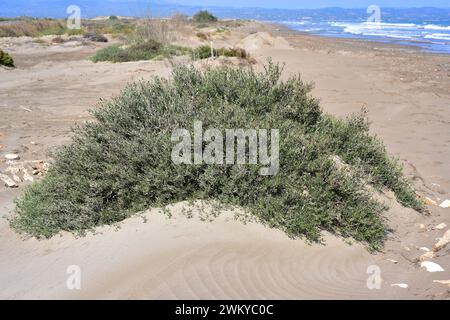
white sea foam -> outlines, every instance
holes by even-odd
[[[421,46],[430,46],[441,45],[446,48],[437,50],[443,50],[446,52],[450,51],[450,26],[443,25],[404,23],[389,23],[383,22],[379,23],[365,22],[340,22],[336,21],[332,22],[309,21],[306,23],[303,21],[297,21],[293,23],[289,20],[289,24],[295,29],[306,32],[312,32],[320,34],[331,35],[340,34],[358,38],[377,38],[381,40],[391,40],[406,41]]]
[[[398,39],[405,39],[410,40],[414,39],[415,34],[413,33],[402,32],[402,30],[394,29],[390,28],[388,29],[378,25],[358,24],[360,25],[350,25],[345,28],[343,32],[358,35],[384,37]]]
[[[428,30],[449,30],[450,32],[450,26],[446,26],[430,25],[426,25],[422,27],[423,29]]]
[[[381,23],[374,22],[352,23],[331,22],[330,25],[336,27],[345,27],[343,28],[352,27],[356,27],[356,26],[364,28],[371,29],[375,28],[376,29],[391,28],[408,29],[412,29],[417,27],[416,24],[412,24],[390,23],[385,23],[379,22]]]
[[[441,40],[445,40],[450,41],[450,34],[434,33],[436,34],[427,35],[423,38],[430,39]]]
[[[283,21],[280,23],[291,25],[301,25],[310,24],[310,22],[308,21]]]

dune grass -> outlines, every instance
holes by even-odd
[[[102,34],[123,35],[130,35],[135,32],[136,24],[135,20],[121,20],[109,19],[105,21],[82,20],[82,29],[68,29],[66,20],[48,19],[43,19],[23,17],[7,20],[5,20],[0,26],[0,37],[17,37],[24,36],[37,37],[49,35],[61,35],[65,34],[70,35],[81,35],[87,32]]]
[[[227,48],[213,49],[213,53],[210,46],[201,46],[193,50],[185,47],[168,44],[163,44],[151,39],[142,41],[142,40],[132,42],[130,45],[114,45],[98,50],[94,56],[90,57],[90,60],[94,62],[106,61],[116,63],[133,61],[150,60],[169,58],[174,56],[191,55],[194,60],[198,60],[210,58],[214,53],[214,57],[224,56],[225,57],[237,57],[243,59],[250,59],[250,55],[243,49],[237,48]]]
[[[116,17],[112,16],[110,18],[104,21],[83,20],[82,22],[83,32],[88,32],[100,34],[110,34],[114,36],[117,35],[123,35],[128,36],[133,34],[136,30],[136,20],[121,20]]]
[[[154,40],[147,40],[143,42],[137,42],[127,46],[113,45],[100,50],[95,53],[96,54],[89,59],[94,62],[107,61],[115,63],[124,62],[145,60],[162,59],[174,56],[177,56],[189,54],[191,50],[187,48],[168,44],[164,45]]]
[[[15,37],[26,36],[35,37],[49,35],[76,34],[78,34],[77,30],[70,30],[66,28],[65,22],[61,20],[49,19],[44,19],[24,18],[22,19],[16,19],[0,24],[0,37]]]
[[[227,57],[237,57],[243,59],[249,59],[250,57],[249,53],[244,50],[245,49],[237,48],[221,48],[217,49],[215,48],[211,51],[211,47],[207,45],[204,45],[197,48],[193,51],[193,55],[194,59],[206,59],[212,57],[212,54],[216,57],[222,56]]]
[[[423,205],[416,197],[413,189],[402,174],[402,169],[396,160],[390,157],[379,139],[370,135],[365,114],[359,114],[342,121],[322,112],[318,100],[310,95],[311,85],[303,82],[298,75],[285,81],[280,80],[282,69],[279,65],[268,62],[263,72],[225,67],[203,71],[190,67],[176,67],[169,80],[157,77],[148,82],[129,84],[117,98],[104,102],[92,112],[96,120],[75,128],[72,143],[63,147],[54,154],[54,163],[45,177],[27,188],[17,201],[16,212],[10,223],[16,230],[38,237],[50,237],[63,230],[81,234],[97,226],[121,221],[133,214],[151,207],[163,206],[185,200],[214,200],[226,205],[242,207],[267,226],[281,229],[294,238],[303,238],[309,241],[320,241],[323,230],[364,243],[371,250],[381,249],[388,230],[383,215],[386,206],[373,197],[373,190],[392,189],[403,205],[421,210]],[[175,128],[191,129],[194,121],[202,121],[204,128],[251,128],[278,129],[280,133],[280,168],[277,176],[262,176],[258,173],[262,165],[175,165],[171,160],[172,147],[171,134]]]

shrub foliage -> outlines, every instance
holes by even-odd
[[[212,53],[211,47],[207,45],[204,45],[197,48],[193,51],[194,58],[203,59],[210,58],[213,53],[215,57],[221,56],[228,57],[237,57],[243,59],[247,59],[251,56],[243,49],[239,48],[222,48],[216,49],[214,48]]]
[[[74,128],[73,142],[54,153],[54,162],[45,178],[27,188],[17,202],[16,213],[10,224],[16,229],[38,237],[50,237],[62,230],[81,233],[97,226],[117,222],[149,207],[162,206],[184,200],[216,200],[223,204],[242,207],[268,226],[281,229],[294,238],[301,237],[311,241],[320,241],[323,230],[364,243],[371,249],[381,249],[387,231],[383,213],[386,207],[372,196],[375,189],[392,189],[402,204],[420,210],[422,206],[410,185],[403,176],[400,165],[387,154],[382,142],[369,134],[365,114],[360,114],[343,121],[322,113],[318,100],[310,95],[311,85],[303,82],[298,75],[281,82],[281,66],[269,62],[263,72],[225,67],[203,71],[190,67],[176,67],[170,80],[157,77],[148,82],[140,82],[128,85],[121,95],[101,105],[92,111],[96,121]],[[202,121],[204,128],[280,129],[280,169],[277,176],[263,176],[259,174],[260,165],[175,165],[171,159],[172,148],[171,135],[174,129],[185,128],[192,131],[193,121]],[[335,161],[336,156],[344,163],[344,168]]]
[[[201,23],[214,22],[218,21],[217,17],[216,17],[212,14],[206,10],[202,10],[198,12],[193,16],[193,20],[196,22]]]
[[[0,49],[0,65],[3,65],[9,67],[15,67],[13,59],[9,54],[5,52]]]

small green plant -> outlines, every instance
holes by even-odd
[[[193,20],[198,23],[203,23],[214,22],[218,21],[217,17],[216,17],[212,14],[206,10],[203,10],[198,12],[193,16]]]
[[[40,38],[38,38],[34,40],[33,39],[33,43],[41,45],[48,45],[48,43],[44,40]]]
[[[195,49],[193,53],[194,58],[199,59],[206,59],[212,57],[212,53],[215,57],[223,56],[226,57],[237,57],[242,59],[246,59],[250,58],[250,56],[244,49],[238,48],[225,48],[215,49],[211,50],[211,47],[207,45],[203,45]]]
[[[192,50],[180,46],[170,45],[164,45],[154,40],[150,39],[149,40],[136,42],[128,46],[113,45],[97,51],[95,55],[91,57],[91,61],[95,62],[106,61],[115,63],[132,61],[147,60],[159,59],[189,54]]]
[[[221,33],[225,33],[229,32],[229,29],[227,28],[222,27],[218,27],[215,32],[220,34]]]
[[[8,67],[15,67],[13,59],[9,54],[5,52],[0,49],[0,65],[2,65]]]
[[[210,49],[212,48],[208,45],[204,45],[197,48],[193,51],[193,55],[195,59],[204,59],[211,58],[213,54],[214,52],[215,54],[215,49]]]
[[[65,31],[68,36],[72,36],[83,35],[84,33],[83,29],[69,29]]]
[[[115,63],[129,61],[126,56],[123,49],[118,45],[112,45],[110,46],[99,50],[95,53],[96,54],[89,59],[94,62],[107,61]]]
[[[293,238],[301,237],[311,241],[320,241],[323,230],[364,243],[372,250],[381,249],[388,230],[383,215],[386,206],[373,196],[376,189],[393,190],[402,204],[420,210],[424,206],[415,196],[414,190],[402,174],[401,166],[387,154],[382,142],[369,134],[367,121],[364,113],[342,120],[322,113],[318,100],[310,95],[312,86],[296,76],[280,81],[282,68],[270,62],[261,73],[248,68],[218,68],[201,71],[192,67],[176,67],[169,80],[157,77],[150,81],[131,84],[117,97],[102,104],[92,111],[96,121],[87,123],[75,129],[72,143],[63,147],[54,154],[54,163],[45,177],[27,188],[17,201],[16,214],[10,222],[16,230],[40,237],[50,237],[63,230],[81,234],[97,226],[118,222],[137,212],[186,200],[214,200],[226,205],[242,207],[267,226],[281,229]],[[172,162],[171,155],[174,145],[171,139],[173,130],[180,128],[191,129],[194,121],[202,121],[204,128],[216,128],[221,131],[228,128],[275,128],[279,130],[280,140],[279,144],[280,166],[276,176],[260,176],[261,165],[177,165]]]
[[[117,22],[118,23],[114,23],[109,27],[102,31],[105,33],[109,33],[114,35],[125,34],[123,35],[128,35],[132,34],[135,30],[135,26],[134,25],[129,23],[125,23]]]
[[[216,53],[218,56],[233,57],[237,57],[243,59],[248,59],[250,56],[246,50],[241,48],[220,48],[219,50],[218,48]]]

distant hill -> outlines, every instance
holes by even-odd
[[[164,1],[159,0],[135,0],[131,1],[119,0],[79,0],[75,1],[71,0],[29,0],[25,1],[9,0],[1,0],[0,9],[0,17],[13,17],[22,16],[43,17],[62,18],[67,16],[66,10],[70,5],[74,5],[80,6],[83,18],[89,18],[97,16],[106,15],[139,16],[166,16],[178,11],[179,5],[168,4]],[[182,6],[185,10],[189,11],[189,7]]]

